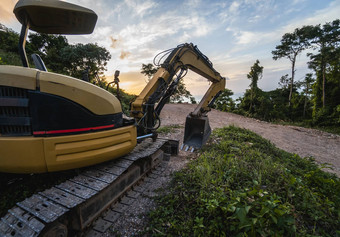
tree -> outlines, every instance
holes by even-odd
[[[103,47],[101,47],[96,44],[88,43],[90,44],[82,44],[70,45],[62,49],[61,54],[63,61],[63,72],[71,76],[78,78],[82,78],[84,71],[88,71],[88,77],[90,81],[93,81],[97,75],[101,77],[106,69],[107,62],[111,57],[110,53]]]
[[[303,93],[305,98],[304,103],[303,115],[304,119],[306,115],[307,104],[309,100],[310,102],[310,98],[309,98],[312,92],[312,84],[313,84],[315,80],[312,73],[307,73],[309,74],[306,74],[303,83],[302,81]]]
[[[3,30],[1,31],[0,32],[0,49],[7,52],[18,53],[19,34],[10,29],[9,29],[2,25]]]
[[[231,90],[226,88],[220,94],[215,101],[213,107],[221,111],[231,112],[235,110],[236,105],[231,96],[234,94]]]
[[[289,90],[289,87],[291,79],[287,73],[286,75],[282,76],[281,77],[278,83],[279,87],[284,90]]]
[[[322,107],[325,108],[326,104],[326,83],[327,79],[326,78],[327,70],[331,71],[331,62],[339,56],[340,32],[340,20],[338,19],[332,22],[328,23],[322,26],[318,25],[315,27],[314,36],[311,42],[318,48],[318,54],[313,54],[311,53],[307,55],[310,56],[311,60],[309,64],[310,68],[312,68],[320,75],[317,79],[317,85],[322,88]],[[318,95],[316,99],[320,101],[320,97]],[[335,62],[336,65],[339,62]]]
[[[148,80],[151,80],[152,76],[156,73],[159,68],[160,67],[155,67],[153,64],[149,63],[147,64],[142,64],[141,73],[148,77]]]
[[[193,97],[190,97],[190,100],[191,104],[197,104],[197,100],[196,102],[195,97],[191,96]]]
[[[89,81],[93,81],[97,75],[102,76],[106,68],[107,62],[111,57],[110,53],[105,48],[92,43],[71,45],[67,41],[66,37],[59,35],[43,34],[38,33],[29,35],[29,43],[26,48],[27,54],[37,53],[41,56],[47,68],[54,72],[68,75],[79,79],[83,77],[84,72],[87,72]]]
[[[64,73],[64,59],[62,55],[62,51],[65,47],[69,46],[68,42],[65,36],[58,35],[46,34],[34,33],[36,34],[30,34],[28,38],[29,40],[29,44],[27,44],[26,51],[28,55],[35,53],[39,54],[44,62],[47,68],[52,71],[58,73]]]
[[[170,98],[171,103],[172,102],[176,102],[180,103],[183,102],[183,97],[190,99],[190,97],[192,97],[191,93],[187,90],[182,78],[181,78],[177,86],[176,90]],[[149,80],[150,80],[155,73],[156,73],[159,68],[158,67],[154,67],[153,65],[149,63],[150,64],[142,64],[141,73],[147,76]]]
[[[250,71],[247,75],[247,78],[251,80],[250,89],[250,104],[249,111],[252,111],[253,109],[254,103],[253,105],[254,98],[258,89],[258,81],[262,78],[263,70],[263,66],[258,65],[260,64],[259,60],[256,60],[256,61],[253,66],[252,66]]]
[[[289,95],[289,106],[292,98],[295,71],[295,67],[297,55],[310,46],[309,40],[315,29],[313,26],[305,26],[300,29],[298,28],[292,33],[287,33],[282,36],[281,43],[279,46],[278,44],[273,52],[272,50],[273,59],[276,60],[283,58],[288,58],[291,62],[292,65],[291,70],[290,92]]]

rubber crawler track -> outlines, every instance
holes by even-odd
[[[154,142],[150,139],[146,139],[135,147],[133,151],[127,155],[118,159],[91,167],[85,170],[80,174],[73,178],[44,191],[35,194],[21,202],[18,202],[15,207],[11,208],[5,216],[0,220],[0,236],[13,236],[17,237],[22,236],[66,236],[68,232],[76,233],[82,231],[94,221],[105,210],[144,176],[148,172],[159,163],[162,159],[178,152],[178,142],[173,140],[158,139]]]

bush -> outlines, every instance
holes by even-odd
[[[311,158],[304,158],[279,150],[268,141],[249,131],[234,127],[216,129],[210,143],[196,161],[191,162],[186,170],[176,173],[171,186],[167,194],[157,199],[158,208],[150,214],[150,225],[148,231],[154,235],[194,236],[294,236],[298,235],[335,236],[339,227],[340,199],[340,181],[336,176],[322,171]]]

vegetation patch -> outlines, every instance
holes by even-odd
[[[277,148],[268,141],[250,131],[231,126],[229,127],[215,130],[209,144],[198,158],[190,163],[186,169],[176,173],[166,194],[156,199],[158,208],[149,214],[150,222],[147,232],[156,236],[284,236],[335,236],[339,234],[340,204],[340,180],[335,175],[322,171],[312,158],[301,158],[297,155],[288,153]]]
[[[177,125],[169,125],[167,126],[163,126],[157,129],[157,132],[161,134],[166,134],[175,132],[175,130],[180,128],[183,126]]]

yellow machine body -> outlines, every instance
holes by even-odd
[[[125,127],[106,131],[77,135],[46,138],[22,137],[0,137],[0,148],[1,152],[0,163],[1,163],[0,172],[17,173],[36,173],[51,172],[79,168],[92,165],[120,157],[130,152],[136,144],[136,128],[132,126]]]
[[[84,132],[79,134],[72,134],[62,135],[63,131],[56,131],[54,136],[34,136],[35,131],[33,131],[31,136],[7,136],[0,133],[0,172],[21,173],[31,173],[50,172],[83,167],[99,163],[122,156],[128,153],[135,147],[137,134],[135,125],[120,126],[116,128],[113,123],[112,129],[105,130],[93,128],[88,129],[84,128],[78,128],[74,131],[78,131]],[[64,99],[70,101],[78,106],[87,110],[96,116],[104,116],[107,114],[121,114],[122,112],[120,103],[115,96],[105,90],[83,81],[73,78],[53,73],[45,72],[35,69],[25,68],[13,66],[0,66],[0,87],[5,88],[12,88],[28,90],[34,93],[39,93]],[[12,103],[16,100],[7,95],[3,95],[0,99],[0,105],[6,103]],[[0,107],[3,111],[11,109],[11,105],[6,107]],[[41,131],[37,131],[35,135],[41,135]],[[66,111],[60,110],[60,114]],[[65,118],[69,115],[65,113]],[[111,129],[111,126],[105,126]],[[45,135],[49,133],[45,131]],[[29,101],[29,106],[32,106]]]

